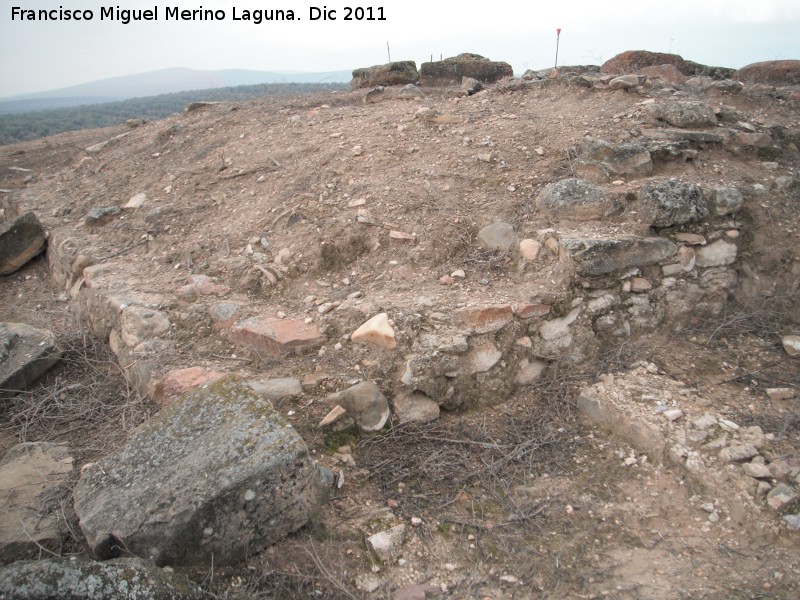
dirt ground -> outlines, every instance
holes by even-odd
[[[322,464],[343,475],[341,484],[314,523],[235,568],[187,570],[214,598],[611,598],[615,599],[728,598],[796,598],[800,592],[800,538],[773,512],[748,513],[731,504],[730,495],[645,455],[580,417],[574,405],[580,389],[601,376],[645,363],[693,388],[711,410],[776,435],[773,455],[800,457],[800,413],[796,401],[769,401],[767,387],[798,387],[800,362],[786,358],[779,336],[798,332],[797,316],[781,302],[745,306],[731,297],[729,308],[715,319],[698,320],[685,330],[639,337],[603,351],[584,365],[551,369],[545,379],[495,406],[446,413],[430,425],[390,427],[378,434],[323,430],[316,426],[329,408],[319,399],[355,379],[392,382],[383,357],[346,344],[342,350],[284,360],[241,353],[190,306],[175,309],[184,316],[170,334],[176,350],[163,357],[164,369],[197,364],[259,378],[331,374],[317,392],[279,404]],[[523,276],[509,259],[477,248],[476,230],[500,217],[516,226],[522,236],[555,225],[534,210],[533,198],[547,184],[572,175],[575,148],[585,134],[615,142],[634,140],[645,123],[641,101],[673,94],[658,87],[635,93],[590,90],[557,81],[526,90],[495,89],[458,101],[435,91],[420,103],[396,100],[364,106],[361,92],[215,105],[141,127],[70,133],[0,149],[0,197],[36,211],[46,228],[73,228],[94,258],[122,257],[146,276],[147,292],[172,296],[189,272],[218,277],[255,315],[264,310],[317,319],[317,305],[359,292],[375,308],[391,307],[400,333],[412,331],[417,304],[447,312],[471,302],[562,301],[565,280],[556,261],[544,262],[534,276]],[[3,407],[0,452],[20,441],[68,441],[75,450],[77,464],[96,459],[120,444],[127,432],[156,410],[127,386],[103,340],[94,340],[70,307],[67,295],[52,282],[45,259],[37,259],[21,271],[0,280],[0,319],[50,327],[68,344],[67,364]],[[774,273],[798,263],[799,191],[747,200],[747,263],[760,273]],[[779,157],[776,171],[761,157],[709,148],[696,161],[664,164],[651,178],[681,177],[705,185],[748,186],[799,170],[797,149]],[[754,122],[800,127],[798,106],[761,90],[707,102],[733,106]],[[396,563],[381,566],[366,548],[366,536],[402,523],[407,538]],[[148,194],[146,207],[87,233],[82,221],[91,208],[120,205],[139,192]],[[288,278],[273,286],[248,267],[253,251],[274,255],[284,248],[290,257]],[[50,505],[64,516],[64,553],[86,552],[64,487]],[[581,227],[630,232],[647,230],[635,214],[627,213],[614,222]],[[415,116],[422,106],[459,117],[457,123],[435,124]],[[446,287],[438,281],[458,268],[467,272],[465,280]],[[84,149],[126,133],[99,153]],[[413,240],[389,237],[389,230],[413,234]],[[366,210],[372,225],[357,221],[357,210]],[[73,403],[96,401],[82,413]],[[333,331],[344,332],[344,323],[328,322]],[[617,183],[620,189],[648,179]]]

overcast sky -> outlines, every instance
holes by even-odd
[[[558,64],[599,64],[625,50],[639,49],[678,53],[686,59],[711,65],[737,68],[758,61],[800,58],[800,0],[672,0],[664,3],[641,0],[494,0],[490,2],[438,2],[430,0],[276,0],[270,2],[246,0],[115,0],[0,0],[0,97],[59,88],[105,78],[173,67],[204,69],[236,68],[275,71],[322,71],[345,70],[387,62],[387,41],[393,60],[415,60],[418,65],[434,56],[471,52],[511,63],[516,73],[553,66],[557,27],[562,28]],[[91,9],[95,15],[91,22],[12,21],[12,6],[28,9]],[[124,23],[99,19],[102,6],[137,9],[158,7],[158,22]],[[255,23],[233,20],[233,8],[241,16],[244,10],[269,7],[294,10],[300,21]],[[225,21],[167,22],[165,8],[177,6],[187,10],[200,8],[225,10]],[[345,5],[377,8],[382,6],[386,21],[343,21]],[[336,9],[337,21],[310,21],[310,6]]]

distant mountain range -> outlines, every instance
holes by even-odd
[[[171,68],[145,73],[116,77],[49,91],[10,97],[0,100],[0,115],[110,102],[133,98],[159,95],[185,91],[267,83],[323,83],[346,82],[351,79],[351,71],[315,72],[274,72],[237,69],[215,70],[197,70],[186,68]]]

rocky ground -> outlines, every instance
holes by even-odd
[[[5,219],[32,209],[49,233],[47,256],[0,280],[0,320],[48,327],[68,341],[67,366],[47,376],[38,391],[5,402],[2,451],[23,440],[67,443],[77,466],[99,459],[124,443],[125,433],[193,386],[231,372],[273,393],[275,407],[305,440],[313,456],[335,475],[330,500],[310,525],[232,567],[179,568],[215,597],[427,598],[796,598],[800,575],[797,530],[800,432],[796,392],[800,367],[781,342],[798,331],[800,115],[795,88],[717,83],[701,78],[673,85],[654,80],[610,90],[609,80],[577,75],[553,80],[504,82],[468,96],[427,89],[422,97],[400,100],[394,87],[364,103],[364,91],[204,106],[173,118],[132,128],[79,132],[1,148],[0,173]],[[333,395],[361,381],[373,382],[388,401],[392,417],[377,433],[356,408],[328,426]],[[88,553],[68,496],[78,472],[53,493],[50,509],[62,526],[60,553]],[[71,420],[63,415],[99,391],[107,400]],[[385,312],[379,327],[354,335],[362,324]],[[102,366],[103,375],[87,383],[87,363]]]

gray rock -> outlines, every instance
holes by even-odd
[[[84,219],[84,224],[88,227],[100,227],[105,225],[112,221],[114,217],[120,214],[121,210],[115,206],[111,206],[109,207],[102,207],[92,208]]]
[[[7,323],[0,323],[0,397],[14,392],[23,390],[36,381],[51,368],[57,364],[61,359],[63,352],[56,342],[55,337],[51,332],[20,323]]]
[[[800,514],[794,514],[792,515],[787,515],[783,516],[783,519],[786,523],[789,530],[796,531],[800,531]]]
[[[772,508],[776,510],[780,510],[797,499],[798,496],[796,491],[791,487],[785,484],[781,483],[773,488],[767,495],[767,504]]]
[[[677,101],[675,102],[657,102],[646,106],[647,112],[655,119],[666,122],[673,126],[683,128],[704,127],[717,125],[717,118],[715,112],[710,106],[702,102],[694,101]]]
[[[516,240],[516,235],[514,231],[513,226],[505,222],[498,221],[481,229],[478,234],[478,240],[484,248],[506,252],[510,250]]]
[[[369,547],[379,560],[385,564],[390,564],[396,559],[400,552],[401,547],[405,540],[406,528],[404,524],[400,524],[387,530],[372,535],[367,538],[367,542]]]
[[[695,251],[696,261],[696,265],[702,268],[723,266],[733,264],[736,260],[738,250],[736,245],[721,239],[700,248]]]
[[[419,392],[415,392],[410,394],[402,393],[396,395],[393,400],[395,412],[400,424],[409,423],[427,423],[438,419],[440,415],[440,408],[437,402],[433,400],[429,397]]]
[[[671,241],[663,238],[643,238],[634,237],[618,239],[592,239],[584,238],[578,239],[566,238],[562,242],[570,257],[576,264],[578,271],[581,275],[594,276],[607,274],[626,269],[651,265],[671,257],[677,253],[678,249]]]
[[[561,218],[581,221],[598,220],[617,214],[621,210],[621,206],[615,198],[608,196],[604,190],[590,182],[582,179],[566,179],[548,185],[541,191],[536,200],[536,205],[540,210],[557,218]]]
[[[703,202],[703,192],[695,183],[685,183],[673,180],[666,181],[646,183],[641,189],[639,194],[640,212],[643,218],[656,227],[666,227],[698,221],[707,217],[708,212]]]
[[[7,275],[13,273],[24,266],[28,261],[37,256],[44,250],[47,244],[47,236],[42,226],[33,212],[29,211],[7,222],[0,225],[0,275]]]
[[[633,175],[650,174],[653,169],[653,161],[650,152],[643,145],[636,143],[613,144],[604,140],[593,138],[586,136],[581,143],[581,163],[579,167],[579,172],[584,173],[588,177],[596,173],[606,178]]]
[[[642,77],[634,74],[629,74],[616,77],[609,81],[609,88],[613,90],[627,90],[635,88],[641,85],[646,81],[646,77]]]
[[[265,381],[249,381],[248,384],[262,399],[270,401],[280,400],[286,398],[302,396],[303,393],[301,384],[299,380],[292,378],[278,378]]]
[[[0,596],[9,600],[105,600],[113,598],[129,600],[187,600],[204,598],[202,589],[183,575],[159,568],[148,561],[137,558],[119,559],[101,562],[70,558],[51,558],[43,560],[19,561],[0,568]]]
[[[513,77],[513,69],[509,63],[492,61],[479,55],[466,53],[439,61],[422,63],[420,67],[420,82],[423,87],[459,86],[463,77],[473,78],[485,84],[494,83],[505,77]]]
[[[399,99],[411,99],[424,98],[425,96],[424,92],[415,84],[409,83],[400,90],[395,97]]]
[[[61,545],[61,535],[57,517],[52,513],[46,511],[43,496],[57,488],[66,481],[67,475],[73,470],[73,460],[66,446],[43,442],[17,444],[9,450],[0,463],[0,563],[36,557],[43,548],[58,552]]]
[[[328,494],[325,479],[301,438],[271,405],[234,377],[228,376],[185,395],[133,431],[124,446],[88,469],[74,490],[74,505],[82,529],[95,556],[103,560],[122,554],[122,549],[149,558],[159,565],[215,565],[233,564],[262,549],[304,525],[318,509]]]
[[[385,88],[382,86],[377,86],[369,91],[364,97],[363,100],[364,104],[373,104],[378,103],[382,101],[386,98]]]
[[[352,79],[350,83],[351,89],[369,88],[377,86],[386,86],[412,84],[417,82],[420,77],[414,61],[399,61],[365,68],[355,69],[352,73]]]
[[[483,88],[481,82],[474,78],[466,76],[462,78],[460,89],[467,92],[470,96],[482,90]]]
[[[658,128],[656,129],[641,129],[641,135],[645,138],[675,142],[692,142],[723,145],[726,137],[721,134],[710,131],[703,131],[669,128]]]
[[[719,456],[720,460],[724,462],[741,462],[749,460],[758,455],[758,451],[756,447],[750,444],[734,444],[721,450]]]
[[[737,213],[743,205],[744,201],[742,194],[737,188],[725,187],[714,189],[712,210],[716,216],[722,216]]]
[[[326,400],[329,404],[341,406],[355,421],[360,428],[366,431],[378,431],[384,426],[390,415],[390,411],[387,400],[375,383],[367,381],[362,381],[354,386],[331,395]]]

